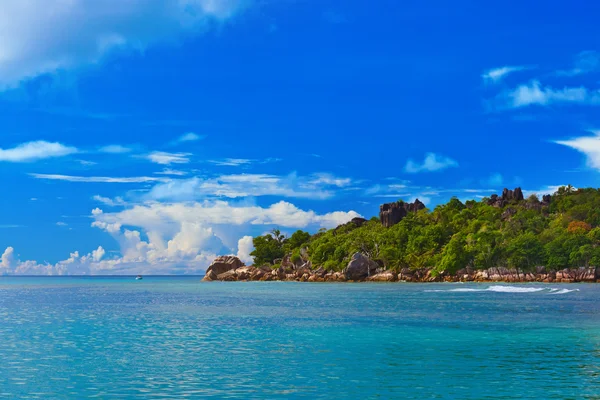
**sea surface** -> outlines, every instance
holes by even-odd
[[[200,277],[148,277],[136,282],[133,277],[54,278],[0,277],[0,398],[63,399],[196,398],[277,399],[281,398],[336,399],[600,399],[600,284],[344,284],[276,282],[200,282]]]

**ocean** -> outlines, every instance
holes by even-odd
[[[105,399],[156,398],[278,399],[282,398],[335,399],[600,399],[600,284],[424,284],[402,283],[378,284],[341,284],[277,282],[200,282],[200,277],[146,277],[138,282],[132,277],[0,277],[0,398],[15,399]]]

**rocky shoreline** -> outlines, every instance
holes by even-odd
[[[247,266],[238,258],[234,256],[221,256],[216,258],[207,270],[203,281],[284,281],[307,282],[509,282],[513,283],[522,282],[566,283],[585,282],[600,282],[600,268],[589,268],[565,269],[557,271],[549,271],[544,267],[538,267],[535,272],[525,272],[502,267],[483,270],[477,270],[466,268],[452,275],[436,274],[430,269],[411,270],[406,268],[399,271],[384,270],[377,263],[360,253],[356,253],[343,271],[327,271],[322,267],[312,268],[309,261],[298,266],[285,259],[278,268],[274,269],[267,266]]]

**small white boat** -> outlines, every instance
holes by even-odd
[[[135,279],[138,280],[142,280],[143,279],[141,275],[138,275],[138,277],[137,275]]]

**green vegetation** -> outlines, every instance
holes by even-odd
[[[399,223],[389,228],[384,228],[376,217],[359,227],[351,223],[327,231],[323,230],[313,235],[299,230],[287,239],[278,231],[254,238],[254,255],[256,265],[277,264],[287,254],[296,265],[309,258],[313,266],[321,266],[329,270],[342,270],[355,252],[361,252],[388,269],[398,270],[404,268],[414,269],[433,268],[434,273],[444,272],[451,274],[462,268],[486,269],[493,267],[508,267],[528,271],[543,265],[554,270],[564,268],[600,266],[600,189],[574,189],[569,186],[560,188],[551,198],[550,202],[541,202],[535,195],[521,201],[513,200],[501,208],[488,204],[488,198],[464,204],[454,197],[446,204],[437,206],[433,211],[425,209],[415,213],[410,213]]]

